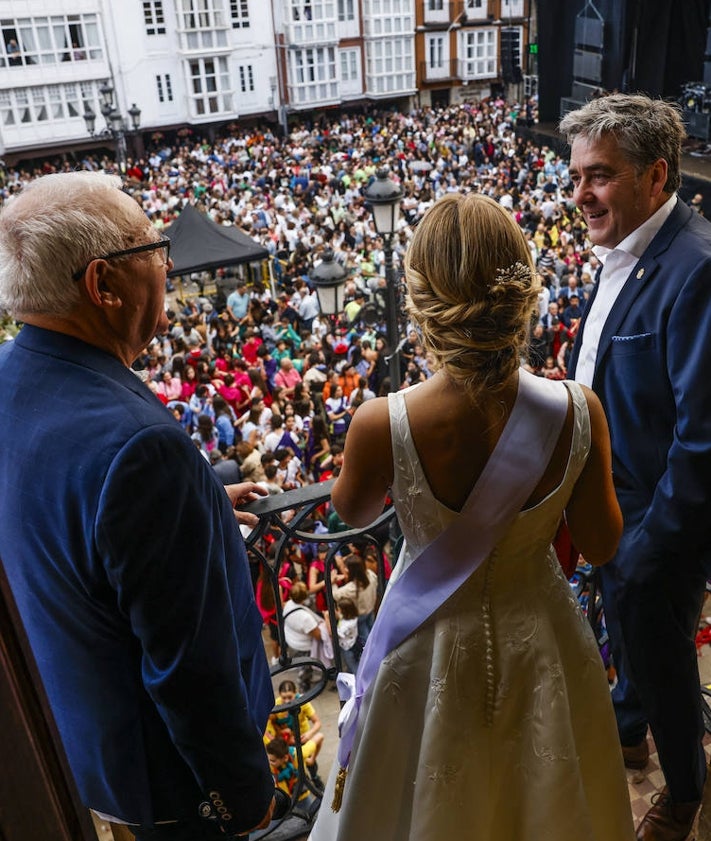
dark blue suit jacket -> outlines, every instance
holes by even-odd
[[[0,347],[0,555],[13,590],[83,802],[89,807],[131,823],[142,823],[196,816],[201,800],[217,800],[225,826],[234,832],[252,827],[265,815],[274,789],[261,737],[274,700],[261,638],[261,619],[254,602],[244,544],[222,485],[179,425],[139,379],[112,356],[65,335],[25,325],[16,340]]]
[[[711,576],[711,224],[680,201],[631,273],[604,326],[599,345],[593,388],[602,401],[608,418],[613,446],[613,468],[615,485],[625,521],[625,530],[616,559],[623,575],[632,578],[646,565],[691,557],[702,563]],[[568,370],[573,379],[585,326],[585,315]]]

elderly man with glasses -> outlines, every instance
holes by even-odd
[[[249,482],[226,490],[177,422],[129,368],[151,339],[168,328],[164,303],[166,274],[172,266],[168,238],[160,237],[138,205],[120,189],[120,179],[96,172],[52,174],[34,181],[0,213],[0,305],[25,324],[17,337],[0,349],[0,554],[83,802],[110,821],[126,824],[139,841],[184,841],[231,837],[268,824],[273,807],[274,786],[262,739],[273,697],[244,546],[232,506],[263,491]]]

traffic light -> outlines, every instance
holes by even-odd
[[[501,65],[503,81],[508,84],[519,84],[522,80],[522,75],[520,53],[520,30],[515,27],[506,27],[501,29]]]

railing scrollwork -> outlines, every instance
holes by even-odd
[[[259,516],[259,522],[245,538],[249,559],[255,573],[255,583],[260,574],[266,577],[273,593],[279,649],[278,662],[271,666],[272,681],[275,686],[290,673],[295,674],[304,667],[310,667],[317,674],[310,687],[293,701],[275,706],[273,712],[292,713],[298,777],[291,795],[291,803],[287,814],[264,831],[252,835],[254,839],[269,837],[270,841],[284,841],[306,835],[317,813],[324,790],[307,774],[302,750],[299,717],[300,708],[320,695],[343,667],[343,658],[338,642],[336,607],[331,579],[331,574],[344,547],[354,544],[377,547],[378,605],[383,594],[386,581],[385,554],[386,546],[394,546],[397,524],[394,508],[389,504],[375,521],[365,528],[328,532],[314,530],[316,522],[325,520],[330,507],[331,492],[335,479],[255,500],[244,509]],[[326,667],[321,661],[308,657],[291,657],[286,643],[280,574],[284,560],[294,545],[302,547],[306,558],[320,542],[329,546],[324,568],[324,574],[327,621],[333,645],[333,666]],[[311,793],[316,802],[315,807],[299,808],[304,791]]]

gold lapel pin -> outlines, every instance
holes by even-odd
[[[640,268],[636,275],[636,277],[638,280],[642,278],[645,272],[645,270],[644,268]]]

